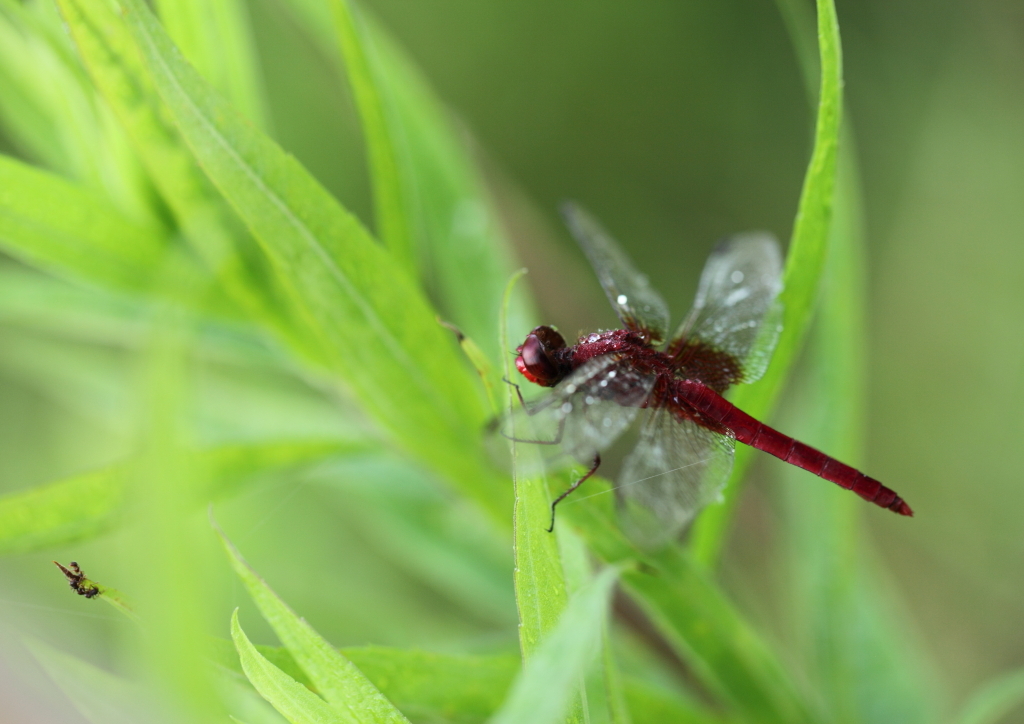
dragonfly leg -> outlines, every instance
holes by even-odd
[[[522,443],[544,445],[555,445],[560,444],[563,436],[566,418],[563,417],[559,422],[558,430],[554,439],[552,440],[534,440],[517,438],[509,435],[503,431],[499,431],[502,436],[511,441]]]
[[[600,453],[596,453],[592,465],[588,471],[555,499],[552,503],[551,508],[551,521],[547,532],[553,532],[555,521],[555,506],[560,502],[577,489],[581,484],[592,476],[597,470],[601,463]]]
[[[531,410],[527,405],[523,397],[521,390],[520,385],[510,380],[506,377],[502,377],[502,381],[514,388],[523,409],[528,415],[532,415],[536,413],[536,410]]]

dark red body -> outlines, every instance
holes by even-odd
[[[864,499],[902,515],[912,515],[912,510],[895,492],[857,470],[756,420],[725,399],[721,393],[740,378],[740,364],[720,352],[682,339],[663,352],[656,349],[638,333],[624,329],[592,334],[582,337],[575,346],[558,346],[561,337],[548,328],[537,328],[531,337],[540,330],[543,352],[544,376],[534,373],[540,368],[531,360],[524,361],[534,350],[523,350],[530,344],[530,338],[520,348],[516,366],[531,381],[552,387],[591,358],[611,354],[628,359],[631,367],[639,372],[656,375],[657,379],[651,393],[642,403],[641,407],[667,407],[680,420],[689,419],[708,429],[735,437],[737,441],[763,451],[856,493]],[[619,404],[637,404],[623,399]],[[558,336],[554,344],[549,334]]]

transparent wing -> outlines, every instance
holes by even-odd
[[[640,334],[655,343],[659,343],[666,338],[669,317],[667,306],[658,293],[651,288],[646,277],[637,271],[630,260],[615,241],[590,215],[574,204],[567,203],[562,206],[562,212],[568,226],[593,267],[598,278],[619,318],[627,328]]]
[[[781,329],[782,308],[777,298],[782,288],[782,262],[778,244],[770,233],[754,232],[730,237],[717,245],[706,263],[692,310],[675,334],[668,351],[680,361],[680,367],[684,368],[692,360],[699,368],[703,366],[702,354],[713,356],[712,352],[728,355],[737,368],[734,379],[722,381],[725,386],[736,381],[752,382],[763,376]],[[724,361],[718,360],[714,364],[720,367]]]
[[[606,448],[628,427],[653,388],[656,376],[638,373],[615,355],[605,355],[588,361],[555,387],[550,394],[527,410],[518,409],[505,427],[505,433],[522,441],[552,444],[582,462],[589,463],[597,452]]]
[[[624,528],[633,540],[645,547],[658,546],[677,536],[703,507],[717,499],[732,469],[736,440],[729,435],[712,431],[691,420],[679,421],[666,407],[645,411],[640,442],[625,461],[618,484]]]

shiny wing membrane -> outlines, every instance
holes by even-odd
[[[772,235],[764,232],[752,232],[731,237],[719,243],[712,252],[703,271],[693,308],[674,336],[668,350],[679,362],[680,368],[685,368],[689,359],[708,353],[708,349],[729,355],[742,368],[736,381],[753,382],[762,376],[769,362],[781,329],[782,307],[777,298],[782,288],[782,262],[778,244]]]
[[[610,445],[628,426],[636,416],[640,405],[648,397],[656,380],[655,376],[638,373],[631,366],[614,355],[605,355],[588,361],[555,387],[548,396],[525,410],[519,407],[505,426],[505,434],[524,442],[551,443],[554,449],[567,453],[580,462],[589,464],[596,453]]]
[[[676,537],[702,508],[717,499],[730,474],[734,459],[735,439],[729,435],[712,431],[691,420],[678,421],[667,407],[644,411],[640,442],[624,462],[618,485],[624,530],[642,547],[656,547]]]
[[[665,340],[668,329],[668,310],[664,301],[650,286],[646,277],[637,271],[628,257],[610,236],[590,215],[574,204],[567,203],[562,206],[562,212],[568,226],[593,267],[598,278],[619,318],[627,328],[642,335],[653,343],[659,343]]]

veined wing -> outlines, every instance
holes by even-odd
[[[637,271],[628,257],[606,231],[586,212],[574,204],[567,203],[562,206],[562,212],[569,227],[591,264],[613,308],[624,325],[654,343],[659,343],[665,340],[668,329],[668,309],[660,295],[651,288],[646,277]]]
[[[555,387],[550,394],[527,410],[518,409],[505,427],[505,434],[522,441],[557,444],[561,450],[588,464],[596,453],[610,445],[628,426],[636,416],[640,405],[648,398],[657,377],[639,373],[615,355],[605,355],[588,361]]]
[[[640,434],[640,442],[624,463],[618,486],[625,530],[639,544],[645,547],[658,546],[677,536],[703,507],[717,499],[732,469],[736,440],[730,435],[712,431],[691,420],[679,421],[667,407],[646,410]]]
[[[782,308],[777,297],[782,288],[782,261],[777,241],[769,233],[755,232],[730,237],[717,245],[706,263],[692,310],[675,335],[667,351],[677,359],[680,369],[692,364],[698,371],[705,367],[720,369],[733,365],[733,374],[703,381],[720,393],[735,381],[752,382],[763,376],[781,330]],[[732,360],[715,358],[724,354]]]

